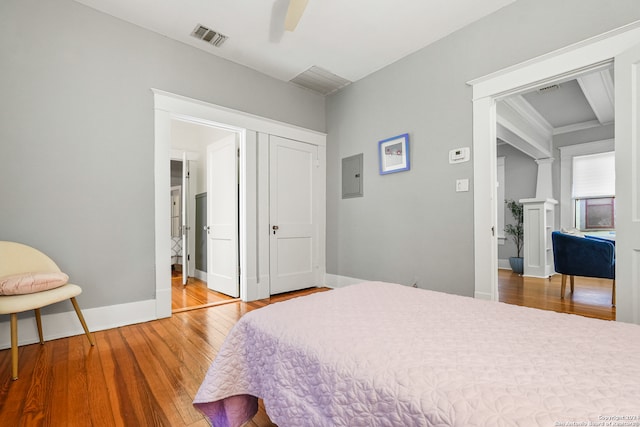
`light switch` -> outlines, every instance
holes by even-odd
[[[469,191],[469,179],[460,179],[456,180],[456,192],[465,192]]]

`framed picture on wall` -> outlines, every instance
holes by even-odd
[[[379,160],[380,174],[386,174],[410,170],[409,147],[409,135],[406,133],[401,135],[379,141]]]

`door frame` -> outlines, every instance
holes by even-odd
[[[188,214],[187,217],[187,225],[191,225],[192,229],[188,231],[188,244],[187,253],[193,253],[195,250],[194,235],[195,237],[195,229],[192,228],[195,223],[195,201],[192,201],[187,207]],[[185,155],[187,161],[193,162],[197,162],[201,161],[198,154],[190,151],[170,148],[170,161],[180,161],[184,169]],[[188,276],[195,276],[195,271],[194,264],[191,265],[186,272]],[[194,180],[190,180],[189,191],[191,191],[194,187],[193,183],[196,178],[194,173]],[[185,189],[181,189],[181,205],[182,203],[182,193]],[[184,240],[182,243],[184,252]],[[182,205],[181,207],[181,217],[182,215]],[[192,195],[192,193],[187,193]]]
[[[640,39],[640,20],[624,26],[519,64],[468,82],[473,88],[473,138],[475,195],[474,200],[474,246],[475,298],[498,300],[497,263],[497,238],[492,232],[497,225],[495,176],[496,166],[496,100],[511,94],[533,87],[577,74],[598,65],[613,61],[615,56],[637,44]],[[640,283],[630,283],[623,286],[635,287],[635,292],[640,292]]]
[[[258,236],[268,234],[268,225],[259,219],[259,210],[265,210],[261,205],[263,197],[259,197],[259,182],[258,157],[264,150],[258,151],[258,145],[268,133],[317,145],[324,153],[326,149],[326,134],[297,126],[152,88],[154,99],[154,125],[155,241],[155,251],[156,317],[162,318],[171,316],[170,237],[170,167],[171,120],[175,118],[230,129],[241,133],[240,144],[240,296],[243,301],[249,301],[269,296],[268,280],[260,279],[268,269],[268,255]],[[320,232],[322,242],[320,267],[323,281],[325,272],[324,257],[324,218],[322,218]]]

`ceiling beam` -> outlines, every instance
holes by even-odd
[[[496,129],[497,144],[500,145],[502,142],[510,145],[535,160],[543,158],[549,157],[548,153],[535,147],[517,135],[498,123]]]
[[[518,95],[499,101],[496,107],[497,111],[498,137],[536,159],[542,158],[551,157],[553,128],[523,97]]]
[[[585,75],[577,78],[578,83],[601,125],[612,123],[614,120],[614,86],[611,74],[610,69],[606,69],[599,72]]]

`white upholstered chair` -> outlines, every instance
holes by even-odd
[[[10,314],[11,340],[12,374],[14,381],[18,376],[18,350],[17,327],[17,313],[34,309],[40,342],[44,345],[40,308],[51,304],[70,299],[91,346],[95,344],[92,336],[88,328],[75,298],[83,291],[79,286],[68,283],[52,289],[31,293],[15,295],[0,295],[0,314]],[[29,273],[48,272],[61,272],[56,263],[43,253],[29,246],[14,242],[0,241],[0,277]]]

